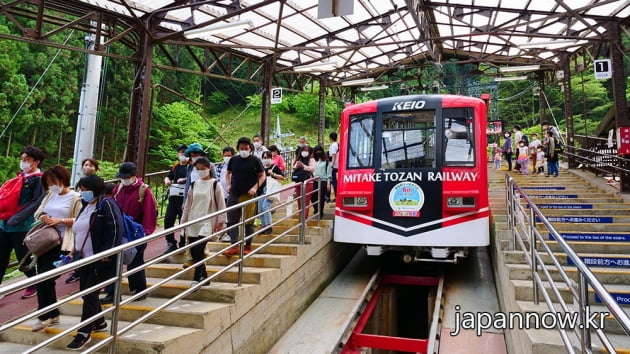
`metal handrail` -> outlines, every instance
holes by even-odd
[[[506,174],[505,182],[507,194],[506,201],[508,216],[508,226],[513,236],[513,249],[519,248],[524,255],[532,272],[533,294],[534,303],[539,304],[538,291],[542,294],[548,309],[556,315],[558,311],[542,281],[547,282],[556,299],[559,303],[562,311],[570,313],[570,307],[562,297],[558,286],[545,266],[540,252],[536,247],[537,243],[542,247],[561,276],[564,284],[569,290],[574,303],[578,302],[578,310],[580,323],[580,329],[574,327],[573,331],[580,341],[580,348],[582,353],[590,353],[592,345],[591,340],[591,327],[586,318],[588,304],[588,291],[590,286],[601,301],[615,318],[628,336],[630,333],[630,318],[609,293],[604,286],[551,224],[532,200],[527,194],[510,175]],[[579,272],[579,281],[577,285],[567,274],[537,227],[538,223],[543,225],[546,230],[557,241]],[[593,329],[607,350],[612,353],[616,352],[614,346],[601,328]],[[562,340],[569,353],[575,352],[566,330],[556,323]],[[540,275],[539,270],[543,273],[544,279]],[[529,241],[529,248],[524,244]]]
[[[109,344],[109,353],[115,353],[117,339],[136,326],[144,322],[169,306],[201,288],[236,266],[238,270],[238,286],[242,286],[244,260],[251,257],[299,227],[299,244],[305,244],[305,229],[307,221],[317,218],[319,224],[321,210],[310,218],[305,218],[305,211],[313,205],[310,201],[310,195],[320,192],[315,188],[309,193],[305,193],[305,184],[320,180],[317,176],[301,183],[291,184],[271,194],[266,194],[188,222],[146,236],[141,239],[133,241],[59,267],[38,275],[0,286],[0,296],[10,294],[48,279],[55,278],[74,269],[99,261],[107,257],[118,255],[115,275],[108,279],[87,289],[70,295],[40,310],[36,310],[0,325],[0,333],[5,331],[30,319],[50,311],[84,295],[100,289],[109,284],[116,284],[114,292],[114,305],[101,312],[37,344],[24,353],[32,353],[47,346],[77,330],[86,324],[108,314],[112,314],[109,337],[90,347],[86,352],[93,352]],[[165,259],[208,240],[215,238],[224,232],[240,227],[239,242],[228,245],[218,252],[207,257],[202,260],[163,279],[144,290],[122,300],[120,285],[123,278],[149,267]],[[125,249],[140,246],[192,225],[202,222],[233,210],[241,208],[243,216],[241,222],[214,233],[170,253],[161,255],[145,261],[143,265],[131,270],[123,270],[122,255]],[[164,284],[180,277],[202,263],[222,255],[222,253],[233,247],[239,247],[239,258],[208,277],[198,284],[169,299],[119,330],[118,313],[121,305],[127,304],[157,289]],[[276,225],[299,214],[300,223],[290,227],[285,231],[245,255],[243,254],[245,242],[261,233],[262,229],[246,237],[244,224],[266,213],[261,211],[251,218],[246,219],[244,210],[248,204],[302,187],[300,208],[273,222],[270,226]],[[297,200],[291,197],[271,208],[268,212],[290,205]]]

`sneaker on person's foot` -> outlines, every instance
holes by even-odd
[[[48,326],[58,324],[60,323],[60,319],[58,315],[57,317],[50,318],[45,320],[41,320],[36,323],[36,324],[32,326],[31,331],[34,332],[38,332],[42,331],[48,327]]]
[[[93,331],[98,332],[102,332],[107,330],[108,326],[108,325],[106,321],[102,321],[104,322],[96,324],[95,323]]]
[[[195,263],[191,261],[185,261],[187,262],[183,263],[182,267],[185,269],[193,265]]]
[[[224,256],[230,256],[237,255],[239,254],[239,250],[238,246],[235,246],[231,248],[224,252],[223,253]]]
[[[243,254],[246,255],[250,253],[251,253],[252,250],[252,246],[250,245],[246,245],[244,248]]]
[[[221,241],[224,242],[231,242],[231,239],[229,235],[227,234],[226,234],[222,236]]]
[[[113,304],[113,294],[111,293],[107,293],[105,297],[101,298],[99,300],[101,304]]]
[[[25,299],[30,298],[36,295],[37,294],[37,290],[36,286],[30,286],[26,288],[22,296],[22,299]]]
[[[164,255],[171,253],[176,250],[178,249],[176,244],[170,243],[168,243],[167,247],[163,254]]]
[[[85,346],[86,344],[90,342],[91,338],[89,334],[87,334],[77,333],[72,342],[66,346],[67,349],[74,350],[79,350]]]
[[[73,272],[65,281],[66,284],[73,283],[79,280],[79,276],[77,272]]]

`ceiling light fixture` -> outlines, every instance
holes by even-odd
[[[217,33],[232,31],[237,29],[248,28],[254,27],[251,20],[240,20],[238,21],[222,23],[218,23],[203,27],[194,29],[188,30],[184,32],[184,36],[189,39],[198,38],[209,35]]]
[[[523,66],[519,66],[503,67],[499,68],[500,73],[501,72],[516,72],[531,71],[535,71],[540,69],[540,65],[527,65]]]
[[[344,81],[340,84],[343,86],[354,86],[358,85],[369,84],[374,82],[374,78],[367,78],[363,79],[353,80]]]
[[[294,71],[319,71],[332,70],[336,68],[337,67],[337,63],[328,61],[329,62],[318,62],[310,64],[299,66],[294,67]]]
[[[508,81],[513,81],[526,80],[529,78],[526,76],[513,76],[511,77],[495,77],[494,80],[495,82]]]
[[[522,49],[533,48],[547,48],[551,46],[557,47],[561,47],[570,45],[577,44],[578,40],[576,39],[560,39],[556,40],[537,42],[531,42],[518,45],[518,47]]]
[[[378,85],[376,86],[363,87],[359,90],[365,92],[368,91],[372,91],[383,90],[389,88],[389,86],[387,85]]]

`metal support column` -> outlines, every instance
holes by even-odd
[[[623,127],[630,127],[630,114],[627,103],[626,94],[626,82],[627,76],[624,70],[624,54],[622,50],[623,46],[621,40],[619,24],[611,22],[607,24],[607,31],[611,38],[609,51],[612,65],[612,89],[615,111],[615,118],[616,128]],[[630,193],[630,176],[621,172],[620,189],[622,193]],[[628,168],[628,166],[620,166],[624,168]]]
[[[573,120],[573,113],[571,89],[571,73],[569,63],[569,58],[568,54],[564,54],[561,59],[561,67],[564,72],[563,85],[564,111],[565,121],[567,132],[567,138],[566,145],[574,145],[574,138],[575,134]],[[576,165],[574,156],[569,155],[568,160],[569,168],[573,168]]]
[[[261,115],[261,121],[260,132],[265,144],[269,145],[270,139],[270,125],[271,103],[271,91],[272,87],[273,67],[273,60],[270,58],[265,61],[264,66],[263,90],[262,92]]]
[[[327,79],[325,76],[321,76],[319,82],[319,114],[318,137],[318,143],[320,146],[324,146],[325,140],[325,109],[326,91]]]
[[[128,127],[128,134],[126,147],[125,160],[135,162],[138,168],[138,176],[142,176],[145,174],[148,149],[150,137],[151,99],[151,87],[153,47],[150,41],[150,36],[145,33],[141,33],[143,37],[143,48],[138,51],[141,56],[139,64],[137,66],[133,84],[131,98],[130,115]]]
[[[537,77],[539,86],[539,93],[538,97],[539,103],[540,119],[539,124],[541,124],[539,129],[542,133],[542,122],[546,120],[546,112],[548,108],[545,97],[545,87],[544,72],[539,72]],[[544,134],[540,136],[541,141],[545,139]]]

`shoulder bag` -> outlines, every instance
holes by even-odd
[[[53,226],[49,226],[40,221],[36,221],[33,225],[24,238],[24,243],[30,252],[39,257],[61,244],[61,236],[57,229]]]

